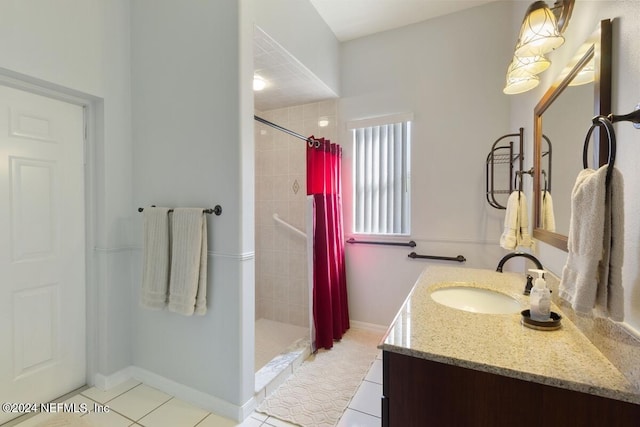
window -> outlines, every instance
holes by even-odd
[[[367,234],[408,235],[410,231],[410,148],[411,117],[404,115],[371,120],[363,120],[349,123],[349,127],[352,131],[354,151],[353,156],[354,210],[354,232]]]

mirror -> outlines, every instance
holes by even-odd
[[[534,109],[534,224],[533,237],[567,252],[567,238],[569,230],[571,192],[576,178],[582,167],[582,154],[584,139],[589,128],[591,118],[597,115],[606,115],[610,113],[611,105],[611,20],[602,20],[594,33],[581,48],[556,81],[544,95]],[[598,143],[600,135],[594,131],[593,141],[588,146],[596,147],[590,158],[594,159],[590,167],[596,168],[606,162],[608,157],[608,143]],[[549,205],[543,194],[545,183],[552,198],[553,221],[545,221],[545,210],[549,213]],[[552,182],[554,191],[549,188]]]

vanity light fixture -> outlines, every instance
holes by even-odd
[[[539,79],[536,75],[547,69],[551,63],[543,55],[555,49],[564,43],[564,38],[562,34],[565,30],[572,12],[575,0],[557,0],[551,9],[544,1],[536,1],[529,6],[521,27],[514,54],[514,58],[508,68],[505,88],[502,90],[506,94],[512,94],[521,93],[534,88],[539,84]]]
[[[328,126],[330,122],[328,118],[326,117],[320,117],[318,121],[318,126],[321,127],[326,127]]]

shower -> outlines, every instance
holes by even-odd
[[[305,146],[303,142],[296,140],[284,133],[261,123],[255,123],[255,183],[256,229],[255,330],[255,356],[256,392],[265,381],[263,376],[274,377],[285,367],[280,359],[291,361],[298,357],[305,358],[310,352],[309,286],[307,276],[307,256],[305,232],[306,183]],[[297,117],[295,112],[303,107],[289,107],[260,113],[264,116],[279,121],[287,127],[296,127],[295,123],[290,123],[288,117]],[[297,126],[304,124],[301,119]]]
[[[311,345],[310,282],[308,278],[307,255],[307,241],[304,235],[307,231],[306,158],[306,146],[305,142],[278,129],[256,120],[255,125],[255,145],[256,265],[255,300],[256,338],[255,366],[257,374],[273,365],[281,366],[280,359],[294,359],[287,354],[294,352],[310,354]],[[320,134],[332,136],[336,133],[337,100],[320,102],[259,112],[258,116],[302,135]]]
[[[290,135],[285,130],[307,136],[314,134],[336,139],[337,95],[277,42],[260,28],[254,26],[254,74],[263,78],[266,84],[263,91],[254,91],[255,114],[283,128],[274,127],[255,120],[254,124],[255,156],[255,354],[256,392],[288,363],[305,358],[311,351],[312,320],[310,299],[312,295],[307,264],[307,240],[303,235],[307,233],[306,142]]]

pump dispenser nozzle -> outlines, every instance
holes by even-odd
[[[530,312],[532,320],[547,321],[550,319],[550,302],[551,304],[550,291],[546,287],[546,283],[543,277],[545,270],[537,269],[529,269],[530,272],[538,274],[538,278],[535,279],[533,289],[531,290],[530,299],[531,307]]]
[[[533,273],[537,273],[538,275],[538,279],[544,279],[544,274],[546,271],[542,269],[529,269],[529,271]]]

